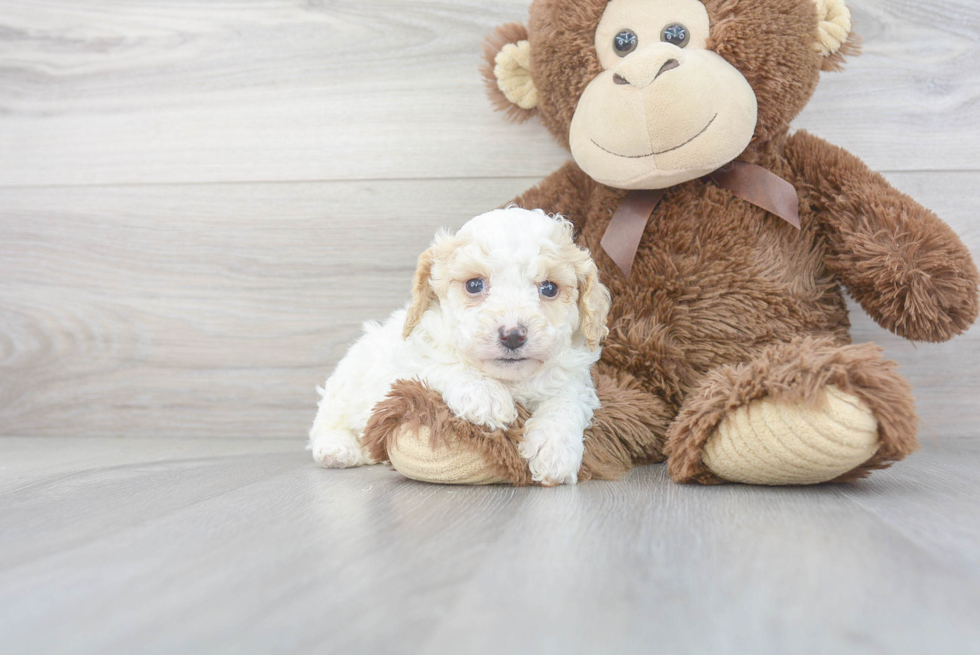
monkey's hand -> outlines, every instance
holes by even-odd
[[[861,160],[844,150],[803,132],[789,138],[785,154],[797,176],[797,187],[809,202],[828,246],[827,265],[848,288],[852,295],[878,324],[909,340],[941,342],[965,331],[978,316],[978,272],[968,250],[953,231],[933,213],[895,189],[880,175],[871,171]]]

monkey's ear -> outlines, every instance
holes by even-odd
[[[855,56],[860,54],[860,46],[858,37],[852,31],[852,23],[851,14],[844,0],[814,0],[816,5],[818,24],[818,39],[813,46],[824,57],[822,71],[842,71],[846,56]]]
[[[538,92],[530,75],[530,57],[531,53],[528,30],[522,23],[511,23],[499,27],[487,37],[484,43],[484,64],[481,68],[489,97],[495,109],[506,112],[507,118],[515,122],[525,122],[537,112]]]

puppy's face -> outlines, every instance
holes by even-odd
[[[546,363],[555,359],[562,350],[580,343],[595,351],[608,331],[605,324],[609,306],[609,292],[598,282],[596,268],[587,252],[573,244],[571,223],[550,218],[542,212],[511,208],[491,212],[468,222],[456,235],[439,234],[431,248],[421,255],[404,333],[406,338],[427,312],[436,315],[463,361],[500,380],[519,380],[528,377]]]

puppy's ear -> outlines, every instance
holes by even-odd
[[[607,320],[611,302],[610,294],[607,288],[599,282],[597,267],[586,251],[583,260],[577,268],[579,298],[578,305],[580,316],[580,328],[591,350],[596,351],[599,347],[601,342],[608,334]]]
[[[412,300],[407,312],[402,338],[407,339],[421,320],[424,313],[435,299],[436,295],[430,284],[431,270],[435,260],[435,245],[419,255],[412,288]]]

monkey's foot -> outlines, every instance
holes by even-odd
[[[766,485],[795,485],[856,480],[902,459],[917,448],[915,435],[917,426],[910,386],[897,374],[895,364],[880,357],[880,349],[870,344],[839,346],[827,338],[803,337],[766,347],[753,361],[720,367],[709,373],[687,400],[668,432],[668,470],[674,481],[710,484],[733,482]]]
[[[457,439],[432,443],[430,427],[424,426],[414,429],[410,426],[402,426],[392,436],[387,447],[388,457],[393,467],[404,476],[419,481],[447,484],[481,485],[506,483],[510,482],[497,473],[487,464],[484,454],[472,448],[467,448]]]
[[[473,424],[454,415],[437,392],[416,381],[398,380],[385,400],[376,405],[365,430],[362,442],[373,461],[389,461],[397,471],[412,479],[443,484],[487,484],[500,483],[521,486],[535,485],[528,463],[520,453],[520,445],[524,437],[524,424],[530,412],[518,405],[518,418],[509,428],[494,430]],[[670,415],[662,401],[642,390],[626,375],[615,377],[597,375],[596,386],[602,405],[584,436],[584,453],[577,481],[620,478],[634,462],[643,463],[662,461],[661,437]]]
[[[842,392],[832,384],[823,388],[823,397],[814,408],[802,404],[763,398],[738,408],[728,414],[709,439],[702,455],[703,463],[722,480],[762,485],[804,485],[831,481],[858,467],[872,458],[879,448],[878,423],[869,407],[856,396]]]
[[[409,478],[430,483],[480,485],[501,483],[523,486],[533,484],[525,461],[517,449],[523,433],[523,422],[527,415],[527,411],[519,407],[519,420],[509,428],[495,430],[473,424],[454,415],[442,400],[440,394],[416,381],[399,380],[395,383],[387,398],[376,405],[364,433],[363,442],[369,453],[378,461],[389,461],[398,472]]]

